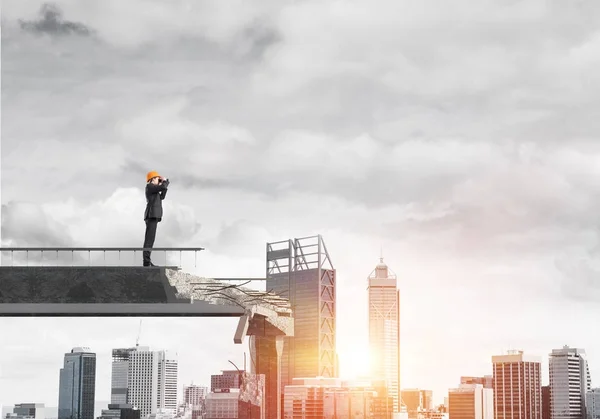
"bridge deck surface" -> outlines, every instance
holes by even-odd
[[[239,317],[244,314],[244,308],[232,305],[214,304],[204,301],[195,301],[177,296],[177,290],[170,284],[166,274],[167,269],[177,270],[177,267],[71,266],[51,266],[7,267],[0,267],[0,316],[20,317],[25,316],[152,316]]]

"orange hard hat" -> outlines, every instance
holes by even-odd
[[[147,173],[147,182],[151,180],[151,179],[156,177],[160,177],[159,173],[155,171],[151,171]]]

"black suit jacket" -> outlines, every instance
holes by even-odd
[[[145,192],[147,203],[145,212],[144,216],[144,220],[152,219],[156,219],[160,222],[162,218],[163,214],[162,202],[165,198],[168,190],[169,180],[166,180],[160,184],[156,185],[149,183],[146,186]]]

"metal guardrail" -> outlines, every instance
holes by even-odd
[[[43,263],[44,253],[51,254],[56,253],[54,266],[65,266],[63,265],[58,265],[59,261],[59,253],[71,252],[71,266],[75,266],[75,252],[88,252],[88,266],[97,266],[92,264],[91,252],[103,252],[104,267],[106,265],[106,252],[118,252],[118,262],[121,263],[121,253],[126,252],[133,253],[134,260],[138,252],[149,251],[154,252],[164,252],[165,256],[165,264],[168,252],[179,252],[180,263],[178,267],[182,267],[182,256],[183,252],[194,252],[194,266],[197,267],[197,255],[199,251],[205,250],[205,248],[197,247],[181,247],[175,248],[157,247],[153,248],[135,247],[0,247],[1,254],[10,253],[11,266],[14,266],[14,256],[15,252],[25,252],[25,266],[29,266],[30,257],[30,253],[35,252],[39,252]],[[33,266],[49,266],[48,265],[38,265]]]

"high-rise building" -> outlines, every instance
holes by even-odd
[[[13,410],[13,414],[6,417],[8,418],[13,419],[45,419],[45,405],[42,403],[24,403],[14,405]],[[0,406],[0,413],[2,412],[1,405]]]
[[[159,359],[158,364],[158,395],[157,405],[159,409],[166,410],[175,413],[177,412],[177,401],[178,379],[178,361],[169,357],[166,351],[159,351],[157,355]]]
[[[550,387],[549,385],[547,386],[542,386],[542,419],[549,419],[551,418],[550,399]]]
[[[119,405],[123,405],[127,403],[129,364],[130,354],[136,351],[136,348],[119,348],[112,350],[112,362],[111,385],[111,404]]]
[[[138,347],[122,350],[119,357],[128,351],[127,360],[128,369],[127,384],[127,403],[139,409],[142,417],[162,411],[168,411],[176,413],[177,409],[178,367],[178,362],[165,351],[152,351],[147,347]],[[122,364],[118,364],[120,372]]]
[[[59,396],[58,419],[94,419],[95,399],[96,363],[96,354],[91,352],[89,348],[77,347],[64,355],[64,366],[60,369],[59,388]]]
[[[389,393],[394,402],[394,412],[400,412],[400,299],[400,295],[397,285],[397,277],[388,267],[381,258],[379,263],[368,278],[369,343],[371,364],[371,373],[374,378],[386,380]]]
[[[270,411],[281,410],[282,399],[276,400],[277,391],[282,396],[284,386],[290,384],[293,378],[302,377],[337,377],[336,332],[336,273],[321,235],[267,244],[267,289],[289,299],[294,319],[294,336],[284,338],[281,362],[280,388],[276,388],[277,381],[276,366],[254,371],[258,373],[266,373],[266,411],[268,417],[278,417]],[[275,362],[270,352],[260,350],[260,339],[253,337],[257,343],[252,356],[259,361],[254,364],[265,365]]]
[[[493,398],[493,390],[488,388],[484,388],[482,384],[461,384],[459,388],[449,389],[449,419],[494,419]]]
[[[225,389],[240,388],[243,371],[231,370],[222,370],[221,374],[215,375],[211,375],[211,392],[221,389]]]
[[[549,362],[550,392],[550,415],[551,419],[585,419],[586,414],[585,401],[585,395],[591,388],[591,380],[585,352],[583,349],[572,348],[565,346],[561,349],[554,349],[550,355]]]
[[[541,419],[542,406],[541,389],[541,358],[525,354],[521,351],[511,351],[507,354],[492,357],[493,369],[494,415],[495,419]]]
[[[594,388],[586,393],[586,403],[587,419],[600,419],[600,388]]]

